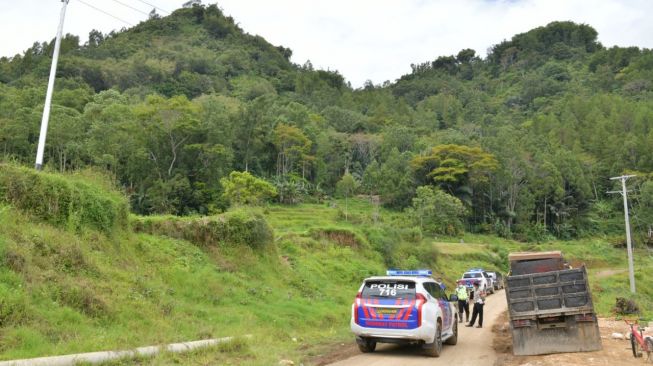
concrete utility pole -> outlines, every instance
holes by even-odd
[[[631,293],[636,293],[635,280],[634,276],[633,253],[631,241],[631,236],[629,220],[629,214],[627,196],[626,181],[628,178],[635,177],[635,175],[622,175],[624,176],[614,177],[610,178],[610,180],[621,180],[622,186],[622,191],[610,191],[606,193],[621,193],[623,197],[624,210],[626,231],[627,247],[629,269],[630,289]]]
[[[44,151],[49,119],[52,96],[59,54],[64,22],[66,8],[69,0],[60,0],[63,4],[60,14],[60,20],[57,33],[53,55],[46,96],[42,119],[35,165],[36,170],[41,170],[42,168]]]

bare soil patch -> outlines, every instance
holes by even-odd
[[[612,333],[620,333],[626,335],[628,327],[623,321],[607,318],[598,319],[603,349],[595,352],[566,353],[534,356],[516,356],[512,354],[512,341],[507,317],[505,313],[493,327],[494,339],[494,347],[498,358],[494,366],[556,366],[560,365],[573,366],[598,365],[621,366],[644,365],[653,365],[652,361],[646,362],[646,356],[637,359],[633,357],[629,339],[612,339]]]
[[[314,348],[311,353],[316,352],[313,356],[309,357],[306,364],[313,366],[321,366],[328,365],[337,361],[345,359],[360,354],[360,352],[355,342],[347,342],[345,343],[335,343],[323,345]]]

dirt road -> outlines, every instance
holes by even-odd
[[[482,329],[465,327],[460,324],[458,342],[456,346],[444,346],[442,355],[436,359],[425,356],[418,348],[412,347],[380,344],[374,353],[362,354],[331,364],[333,366],[352,366],[356,365],[381,366],[393,366],[397,365],[412,366],[440,364],[447,365],[466,366],[493,365],[496,359],[495,352],[493,348],[493,339],[492,326],[499,314],[506,310],[506,298],[503,290],[487,298],[487,302],[484,311],[484,324]]]

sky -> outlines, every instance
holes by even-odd
[[[392,81],[409,72],[411,64],[434,60],[439,56],[456,54],[460,49],[471,48],[484,57],[489,47],[515,35],[557,20],[568,20],[593,26],[599,33],[599,41],[605,46],[638,46],[642,48],[653,48],[653,22],[646,18],[653,13],[653,0],[375,0],[222,0],[217,2],[226,14],[234,17],[244,31],[262,36],[274,45],[281,45],[293,50],[292,61],[301,65],[309,59],[315,68],[339,71],[355,87],[361,87],[367,79],[378,85],[387,80]],[[154,6],[160,8],[157,13],[164,15],[182,5],[185,0],[69,0],[63,32],[79,35],[82,43],[86,41],[90,30],[97,29],[105,33],[143,21]],[[55,36],[62,4],[59,0],[0,0],[0,56],[11,56],[21,53],[35,42],[51,40]],[[116,17],[101,12],[91,6],[102,10]]]

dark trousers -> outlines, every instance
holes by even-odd
[[[458,307],[459,319],[462,320],[463,318],[462,316],[464,311],[466,318],[464,319],[468,319],[469,315],[469,305],[467,301],[465,300],[458,300]]]
[[[471,320],[469,324],[474,325],[477,316],[478,314],[479,320],[479,326],[482,326],[483,322],[483,310],[484,304],[476,303],[474,303],[473,311]]]

